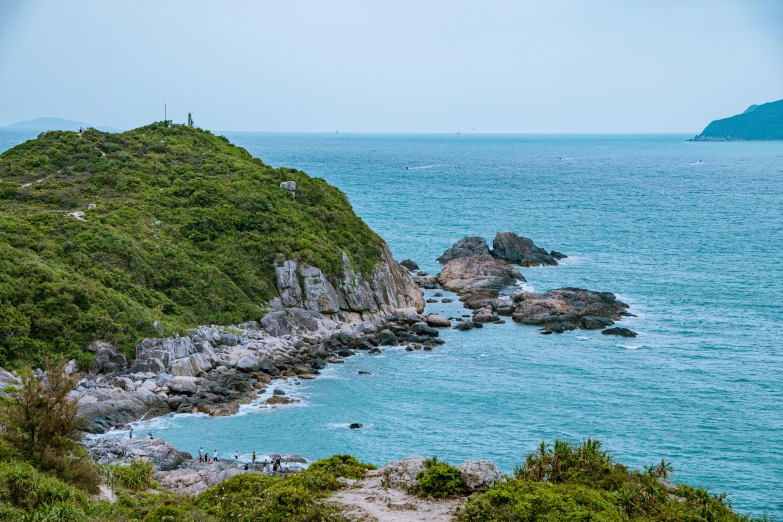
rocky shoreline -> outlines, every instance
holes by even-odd
[[[241,405],[256,401],[262,393],[270,396],[263,403],[272,407],[297,401],[274,386],[275,379],[313,379],[329,364],[339,364],[359,351],[378,354],[384,346],[406,345],[406,350],[431,349],[443,343],[438,328],[473,329],[511,317],[516,323],[539,326],[545,334],[577,329],[600,329],[609,335],[635,336],[629,329],[609,327],[628,314],[627,307],[612,294],[568,287],[541,293],[519,291],[518,282],[526,281],[516,266],[555,266],[565,255],[537,247],[531,240],[511,233],[499,233],[491,251],[484,239],[472,236],[459,241],[438,259],[445,265],[437,277],[428,277],[411,259],[398,264],[386,247],[372,277],[366,279],[352,270],[346,256],[343,277],[329,281],[319,269],[287,260],[274,267],[279,297],[268,303],[268,311],[258,323],[253,321],[231,326],[202,326],[187,331],[188,335],[145,339],[136,346],[134,359],[129,361],[111,344],[97,340],[85,348],[95,353],[91,369],[73,392],[87,433],[103,434],[138,420],[173,413],[203,413],[215,416],[234,415]],[[159,439],[132,440],[116,437],[88,437],[84,444],[97,463],[127,463],[132,458],[146,457],[155,464],[160,484],[194,494],[241,471],[260,472],[264,469],[225,462],[208,467]],[[454,291],[473,316],[460,318],[454,326],[449,319],[435,314],[423,315],[425,304],[422,289]],[[291,463],[305,461],[292,455]]]
[[[202,326],[188,331],[188,336],[146,339],[136,346],[136,358],[130,362],[110,344],[98,341],[86,347],[95,353],[92,368],[74,392],[88,433],[101,433],[125,426],[132,421],[172,413],[204,413],[216,416],[236,414],[240,405],[250,403],[274,386],[275,378],[313,379],[329,364],[339,364],[359,351],[379,354],[383,346],[407,345],[406,350],[430,349],[442,343],[437,328],[474,329],[489,323],[503,323],[507,317],[521,324],[540,326],[543,334],[560,333],[573,329],[602,330],[605,334],[632,337],[637,334],[625,328],[608,328],[629,314],[627,305],[610,293],[565,287],[541,293],[519,291],[516,283],[526,280],[510,260],[522,266],[553,265],[567,256],[537,247],[532,240],[509,232],[497,234],[491,251],[483,237],[469,236],[459,241],[438,259],[446,265],[436,277],[428,277],[411,259],[398,264],[386,247],[372,278],[366,280],[351,269],[346,257],[343,278],[329,282],[317,268],[286,260],[275,267],[279,297],[269,303],[270,310],[260,321],[228,326]],[[436,314],[422,315],[425,305],[422,289],[442,289],[455,292],[473,316],[455,322]],[[264,403],[272,407],[297,401],[276,388]]]

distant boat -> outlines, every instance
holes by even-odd
[[[335,130],[334,134],[337,134],[335,135],[339,134],[339,131]]]
[[[459,136],[461,134],[458,130],[456,134],[457,135]]]

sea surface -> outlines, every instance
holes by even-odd
[[[301,404],[273,409],[250,405],[234,417],[171,416],[138,424],[136,434],[151,432],[194,454],[199,446],[247,459],[251,453],[296,452],[311,460],[345,452],[377,464],[411,455],[437,456],[455,464],[467,459],[492,459],[509,474],[542,439],[598,437],[618,460],[638,468],[665,459],[674,463],[676,480],[728,492],[738,511],[783,516],[783,143],[688,143],[684,135],[576,135],[542,136],[223,133],[270,165],[297,167],[344,190],[358,215],[387,241],[397,259],[413,258],[426,272],[438,273],[436,257],[464,235],[482,235],[490,242],[497,231],[512,231],[533,238],[538,245],[569,254],[559,267],[521,269],[531,290],[575,286],[616,293],[637,317],[619,323],[639,333],[636,339],[613,338],[584,330],[544,336],[536,328],[511,323],[465,332],[443,330],[445,345],[430,352],[409,352],[394,347],[377,356],[359,355],[327,369],[318,380],[284,384],[287,393],[302,397]],[[428,305],[428,311],[456,317],[465,313],[458,303]],[[0,151],[33,135],[0,133]],[[363,423],[361,430],[348,430],[349,423]]]

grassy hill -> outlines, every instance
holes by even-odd
[[[748,140],[783,140],[783,100],[759,105],[753,105],[741,114],[711,122],[699,136],[694,137],[692,141],[725,141]]]
[[[82,353],[81,346],[97,338],[116,342],[129,350],[140,337],[158,335],[152,324],[157,320],[168,334],[202,323],[228,324],[260,318],[263,303],[276,295],[273,263],[288,257],[318,266],[329,276],[341,268],[340,252],[345,250],[361,273],[369,273],[378,259],[382,240],[354,214],[345,194],[325,182],[293,169],[273,169],[224,138],[199,129],[159,122],[117,135],[91,130],[79,135],[73,132],[51,132],[6,151],[0,158],[0,366],[35,362],[52,351],[74,356]],[[298,187],[295,200],[279,183],[293,179]]]

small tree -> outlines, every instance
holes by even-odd
[[[40,377],[31,371],[22,374],[20,387],[14,395],[14,401],[9,405],[7,413],[8,419],[7,438],[29,458],[33,458],[50,448],[58,448],[77,438],[76,429],[78,425],[78,409],[77,400],[69,396],[78,381],[77,377],[64,371],[61,361],[56,360],[47,362],[44,375]]]
[[[82,447],[76,443],[80,435],[77,430],[79,426],[77,399],[69,395],[78,381],[78,376],[66,373],[62,359],[53,359],[44,364],[45,372],[42,376],[28,370],[21,377],[21,385],[5,408],[6,425],[3,435],[24,457],[42,468],[55,471],[62,479],[94,492],[100,479],[97,469]]]

